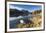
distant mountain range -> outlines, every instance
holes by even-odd
[[[30,14],[33,14],[33,12],[29,12],[28,10],[21,10],[21,11],[17,9],[10,9],[10,17],[15,17],[22,16],[26,16]],[[34,11],[34,15],[37,11],[37,13],[40,12],[41,12],[41,10],[38,10]]]
[[[31,13],[27,11],[29,10],[20,10],[22,11],[15,9],[10,9],[10,15],[11,17],[16,16],[16,17],[19,16],[25,16]]]

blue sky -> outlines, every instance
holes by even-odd
[[[24,10],[22,9],[27,10],[30,12],[35,10],[39,10],[42,9],[41,5],[27,5],[15,4],[10,4],[10,9],[13,9]]]

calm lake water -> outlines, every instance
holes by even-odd
[[[21,18],[25,20],[29,19],[27,18],[32,18],[32,16],[22,16],[24,17],[20,16],[18,17],[10,17],[9,21],[10,20],[9,24],[10,22],[10,28],[17,28],[17,24],[21,23],[20,22],[19,18],[20,20]]]

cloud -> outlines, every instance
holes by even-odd
[[[16,6],[10,5],[10,9],[16,9],[21,10],[24,9]]]

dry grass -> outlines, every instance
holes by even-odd
[[[19,24],[17,25],[19,29],[20,28],[26,28],[30,27],[28,28],[33,27],[40,27],[41,25],[42,20],[41,16],[36,16],[32,18],[33,23],[31,24]]]
[[[32,24],[19,24],[17,25],[19,29],[20,28],[27,28],[36,27],[40,27],[42,22],[42,13],[38,13],[41,15],[34,16],[31,20],[31,18],[28,19],[32,21]]]

